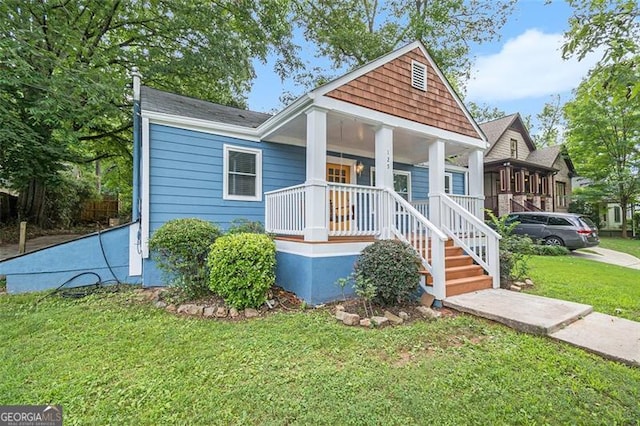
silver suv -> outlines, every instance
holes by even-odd
[[[582,248],[597,246],[600,242],[597,234],[597,228],[590,218],[578,214],[568,213],[527,212],[509,213],[507,221],[511,223],[518,222],[513,231],[514,234],[527,235],[535,240],[541,240],[548,245],[553,245],[564,246],[571,250]]]

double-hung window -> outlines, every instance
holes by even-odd
[[[230,200],[261,201],[262,197],[262,154],[261,150],[227,145],[224,145],[224,155],[223,198]]]

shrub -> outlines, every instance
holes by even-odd
[[[499,244],[500,272],[501,288],[509,288],[512,281],[525,277],[529,271],[528,263],[530,255],[533,251],[534,243],[529,237],[511,234],[518,222],[507,222],[507,216],[497,217],[490,211],[486,210],[489,217],[490,226],[498,232],[502,237]]]
[[[210,289],[223,298],[229,306],[241,309],[248,307],[258,307],[266,301],[266,294],[275,281],[275,243],[266,235],[246,233],[239,233],[224,236],[218,239],[212,246],[209,254],[210,282]]]
[[[250,221],[244,218],[238,218],[231,221],[231,226],[227,232],[227,234],[248,233],[260,234],[264,234],[265,230],[263,224],[258,221]]]
[[[211,245],[221,234],[220,228],[216,225],[209,222],[195,218],[184,218],[169,221],[162,225],[153,235],[149,241],[149,246],[153,253],[158,266],[168,278],[171,285],[179,288],[187,299],[194,299],[209,293],[208,282],[207,256]]]
[[[547,256],[562,256],[567,255],[571,252],[565,247],[561,246],[557,246],[543,245],[536,244],[532,246],[532,254],[536,255]]]
[[[409,245],[395,240],[381,240],[374,243],[364,249],[355,266],[355,272],[356,276],[373,285],[375,289],[374,302],[384,305],[392,305],[409,300],[414,294],[417,288],[420,276],[419,272],[421,263],[419,257]]]

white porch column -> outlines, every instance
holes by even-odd
[[[429,220],[440,229],[442,227],[440,197],[445,191],[444,185],[445,165],[445,142],[440,140],[431,143],[429,147]]]
[[[328,207],[327,202],[326,161],[327,139],[327,115],[325,110],[312,107],[307,113],[306,152],[306,186],[305,220],[304,241],[328,241],[327,214]]]
[[[484,219],[483,209],[484,205],[484,171],[483,162],[484,154],[482,149],[472,150],[469,156],[469,183],[468,194],[474,197],[478,200],[475,204],[476,208],[472,213],[477,217],[482,220]]]
[[[394,191],[393,176],[393,128],[388,126],[382,125],[376,130],[375,137],[375,186],[379,188],[384,188]],[[391,205],[382,201],[377,209],[378,213],[379,226],[381,230],[381,239],[387,239],[391,238],[390,221],[392,220]],[[384,196],[382,200],[388,200]]]

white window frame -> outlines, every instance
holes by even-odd
[[[407,176],[408,194],[407,192],[408,201],[412,201],[412,177],[410,171],[399,170],[393,169],[394,179],[396,175],[403,175]],[[370,185],[375,186],[374,174],[375,172],[375,167],[370,167]]]
[[[443,187],[446,194],[453,194],[453,173],[449,172],[445,172],[444,175],[444,183]],[[448,177],[449,181],[449,190],[447,193],[446,181]]]
[[[231,145],[224,144],[223,149],[223,200],[249,201],[262,201],[262,150]],[[256,181],[255,188],[256,194],[253,196],[245,196],[229,194],[228,190],[229,176],[229,152],[231,151],[255,154],[256,158]]]

